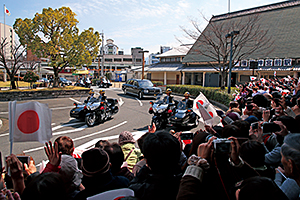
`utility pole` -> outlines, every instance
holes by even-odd
[[[104,74],[103,72],[104,64],[104,36],[103,29],[101,34],[102,38],[102,42],[101,55],[102,55],[101,62],[101,76],[105,75]]]
[[[144,77],[144,53],[149,53],[149,51],[148,50],[144,50],[142,51],[138,51],[138,53],[142,53],[142,76],[141,78],[143,81]]]

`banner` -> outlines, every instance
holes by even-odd
[[[10,139],[11,143],[15,142],[38,141],[42,143],[48,142],[52,136],[52,130],[51,125],[52,113],[47,104],[43,104],[38,102],[32,102],[20,104],[16,104],[16,101],[12,102],[9,102],[9,125]]]

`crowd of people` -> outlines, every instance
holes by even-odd
[[[124,187],[132,191],[132,195],[125,195],[117,199],[175,199],[179,200],[194,199],[224,199],[249,200],[255,199],[290,200],[299,199],[300,191],[300,127],[298,123],[300,119],[300,85],[297,78],[288,77],[280,79],[260,80],[238,85],[239,91],[226,112],[217,110],[223,125],[211,126],[205,125],[203,130],[195,131],[191,144],[183,145],[180,136],[182,132],[176,132],[156,129],[155,125],[149,126],[148,131],[136,141],[130,131],[124,131],[120,133],[118,142],[112,143],[106,140],[101,140],[96,143],[94,148],[84,151],[80,158],[74,158],[73,153],[75,147],[71,138],[66,136],[57,137],[54,142],[45,143],[45,152],[49,161],[42,173],[37,172],[33,161],[23,166],[14,154],[8,156],[6,162],[11,171],[1,178],[2,193],[0,193],[0,200],[5,198],[5,194],[10,200],[43,199],[69,199],[79,200],[98,195],[100,200],[102,194],[108,191],[117,191]],[[190,101],[188,92],[186,102]],[[168,95],[168,102],[173,97]]]

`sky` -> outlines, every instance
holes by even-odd
[[[126,54],[131,54],[131,47],[140,47],[152,53],[156,53],[160,51],[160,46],[178,47],[180,44],[176,38],[178,38],[185,43],[193,44],[193,41],[187,40],[181,28],[192,29],[191,19],[197,20],[201,28],[205,28],[207,22],[203,19],[202,15],[209,19],[214,15],[224,14],[228,12],[228,1],[230,1],[230,10],[231,12],[279,2],[282,1],[266,0],[253,0],[249,1],[237,0],[25,0],[1,0],[3,4],[1,9],[4,14],[4,5],[10,11],[11,15],[5,17],[5,24],[13,26],[17,18],[28,18],[32,19],[36,13],[42,13],[42,9],[50,7],[54,9],[64,6],[70,7],[76,14],[76,18],[79,22],[77,27],[82,31],[92,26],[96,31],[104,33],[104,40],[109,39],[113,39],[115,44]],[[4,15],[0,13],[0,22],[4,24]]]

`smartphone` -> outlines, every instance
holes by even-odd
[[[194,136],[192,132],[182,132],[180,136],[181,138],[181,140],[192,140]]]
[[[30,156],[17,156],[17,157],[20,161],[22,163],[23,171],[25,170],[24,165],[25,162],[28,166],[30,161]],[[8,168],[6,164],[6,171],[8,171]],[[7,160],[7,156],[6,155],[5,160]]]
[[[253,122],[255,123],[251,123],[252,130],[258,129],[258,122]]]

